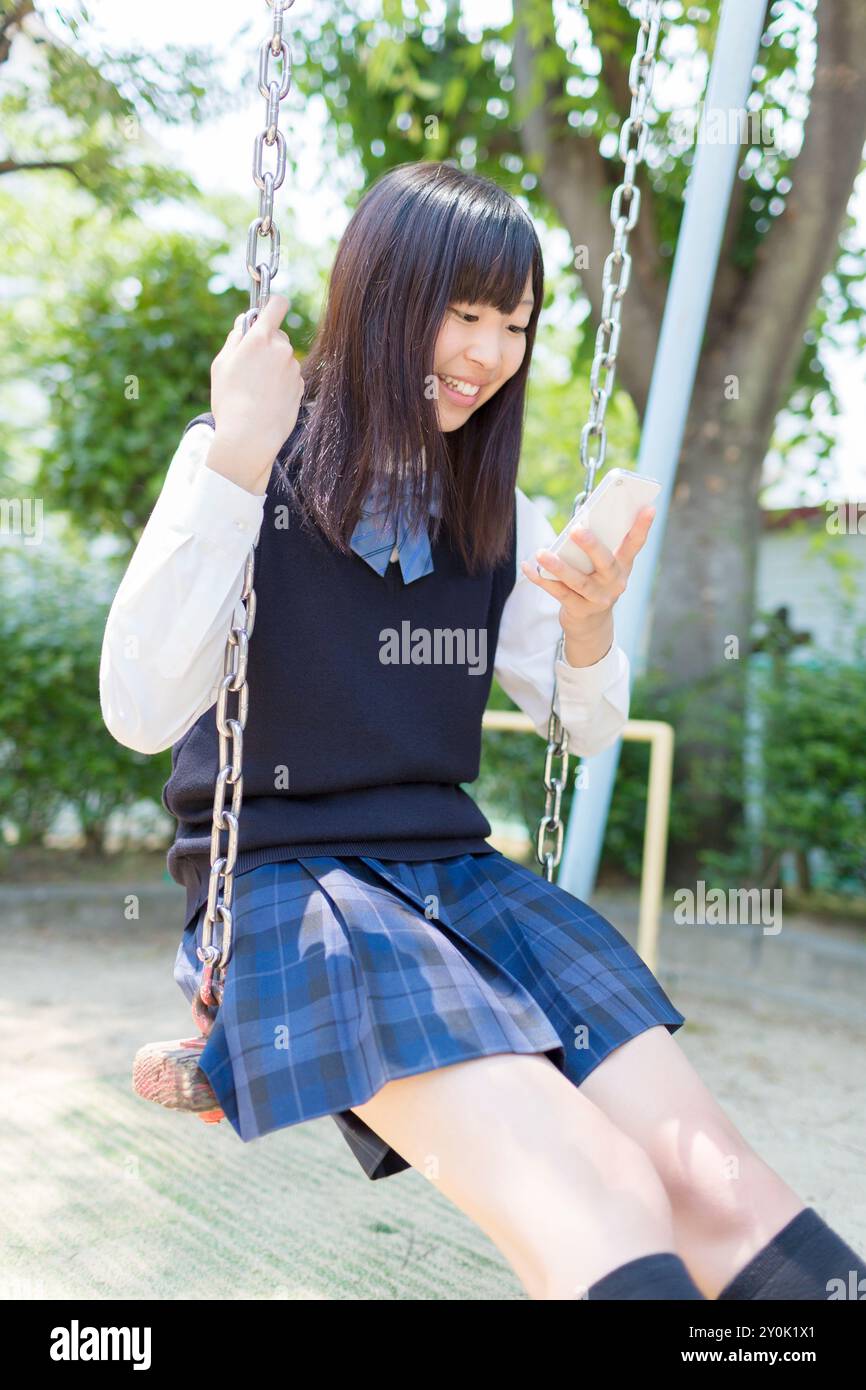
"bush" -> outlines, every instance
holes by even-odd
[[[866,665],[845,664],[824,656],[783,666],[763,658],[753,658],[752,671],[756,715],[763,730],[755,769],[758,779],[757,814],[766,858],[771,860],[786,852],[796,855],[805,889],[817,886],[830,892],[866,895]],[[815,858],[821,863],[817,872],[810,867]]]
[[[665,690],[660,677],[638,677],[632,690],[631,719],[660,719],[674,726],[675,741],[668,856],[696,862],[719,885],[734,886],[753,878],[784,852],[797,856],[801,864],[821,861],[813,883],[831,892],[866,895],[866,707],[863,665],[838,663],[829,658],[781,665],[760,655],[732,665],[728,677],[687,689]],[[506,733],[485,733],[481,773],[473,793],[494,814],[522,821],[533,842],[544,803],[542,782],[544,741]],[[650,746],[628,742],[622,746],[599,872],[622,872],[637,882],[641,871]],[[750,813],[747,825],[720,825],[721,808],[740,799],[744,774],[749,784]],[[563,816],[569,816],[578,759],[571,758]],[[490,708],[515,708],[498,686],[494,685]],[[745,675],[749,705],[744,716],[734,696]],[[749,735],[751,751],[746,765],[740,756]],[[686,760],[676,756],[686,743],[692,755]],[[739,774],[735,785],[730,784],[730,767]]]
[[[47,555],[42,547],[19,546],[0,552],[0,572],[5,600],[0,618],[0,639],[4,653],[4,695],[0,717],[0,799],[5,817],[18,828],[20,844],[38,843],[61,809],[69,806],[77,815],[89,849],[102,849],[108,816],[144,798],[158,799],[170,769],[170,753],[146,757],[116,742],[102,722],[98,679],[102,637],[110,599],[105,569],[64,550],[60,558]]]

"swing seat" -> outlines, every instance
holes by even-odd
[[[168,1108],[193,1113],[206,1123],[217,1123],[225,1117],[207,1077],[199,1065],[199,1056],[207,1041],[203,1036],[150,1043],[140,1048],[133,1061],[132,1084],[134,1092],[140,1097]]]

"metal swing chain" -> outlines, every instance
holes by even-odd
[[[258,534],[246,560],[240,601],[244,612],[240,623],[231,627],[226,643],[223,675],[216,704],[216,724],[219,736],[218,773],[215,787],[210,852],[211,866],[201,945],[196,952],[204,967],[193,1013],[201,1032],[209,1033],[213,1023],[206,1006],[220,1006],[232,941],[233,875],[237,856],[239,821],[243,792],[242,757],[249,698],[247,681],[248,645],[255,623],[256,599],[253,583],[255,549],[259,540]],[[259,214],[249,225],[245,261],[251,279],[249,308],[244,315],[241,333],[245,334],[268,302],[272,281],[279,269],[280,235],[273,218],[274,191],[284,183],[286,165],[286,140],[278,125],[280,104],[290,90],[292,78],[291,52],[283,34],[283,16],[295,0],[265,0],[273,15],[272,34],[260,44],[258,89],[267,102],[265,127],[255,138],[252,169],[254,182],[260,191]],[[276,145],[276,170],[263,170],[263,148]],[[257,262],[259,237],[269,237],[271,247],[269,260]],[[235,715],[228,714],[229,693],[238,695]],[[272,62],[281,58],[280,80],[271,75]],[[218,947],[214,942],[214,927],[219,918],[222,928]],[[220,838],[223,830],[229,835],[224,855],[221,851]],[[231,809],[225,807],[227,786],[232,788]]]
[[[585,476],[584,485],[574,498],[573,515],[594,489],[596,473],[605,460],[607,441],[605,421],[606,408],[613,391],[621,327],[621,307],[630,279],[631,257],[627,250],[629,235],[637,223],[640,207],[640,191],[636,183],[637,166],[643,161],[649,130],[645,113],[651,93],[656,64],[663,0],[642,0],[636,48],[629,70],[629,86],[632,96],[630,112],[620,130],[619,155],[625,166],[624,177],[613,193],[610,216],[614,230],[613,247],[604,264],[602,280],[603,297],[590,377],[591,404],[580,438],[580,460]],[[543,866],[545,877],[552,882],[562,854],[564,827],[561,817],[561,804],[568,777],[568,735],[556,713],[557,684],[555,667],[543,779],[545,803],[536,838],[536,860]],[[565,633],[561,635],[557,647],[555,661],[563,659]],[[554,758],[560,761],[559,775],[553,776]],[[552,849],[545,844],[550,835],[555,840]],[[599,440],[595,454],[592,450],[591,440]]]

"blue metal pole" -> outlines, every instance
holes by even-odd
[[[698,123],[695,164],[687,186],[684,212],[666,303],[644,425],[637,471],[663,483],[647,543],[635,562],[630,583],[615,609],[616,640],[628,655],[634,677],[650,601],[652,580],[657,570],[672,489],[688,413],[731,194],[740,159],[738,120],[732,123],[728,113],[745,111],[763,28],[765,6],[752,0],[724,0],[705,102],[706,127]],[[621,741],[587,761],[584,779],[587,784],[575,790],[557,883],[584,901],[593,891],[621,747]],[[623,308],[623,332],[628,333],[628,297]],[[725,113],[715,122],[712,113]]]

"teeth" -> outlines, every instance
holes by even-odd
[[[475,396],[481,388],[474,387],[453,377],[442,375],[441,379],[454,389],[466,396]]]

